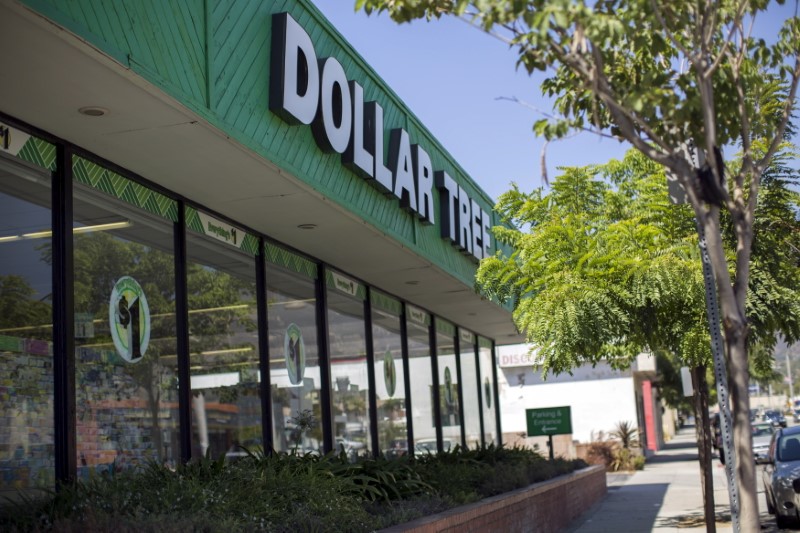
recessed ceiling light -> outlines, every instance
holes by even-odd
[[[94,117],[98,117],[103,116],[109,113],[108,109],[102,107],[96,106],[88,106],[78,109],[79,113],[88,116]]]
[[[304,223],[306,224],[301,224],[297,226],[299,229],[308,230],[312,230],[317,228],[317,225],[312,223]]]

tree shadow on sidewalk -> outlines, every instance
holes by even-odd
[[[661,528],[675,528],[679,529],[688,528],[699,528],[705,526],[705,518],[702,509],[694,512],[688,512],[680,515],[667,517],[659,517],[654,526]],[[716,505],[715,510],[715,519],[717,527],[731,527],[731,519],[730,508],[725,505]]]
[[[704,515],[702,511],[687,513],[672,517],[659,517],[654,525],[659,528],[674,528],[678,529],[691,528],[700,528],[705,526]],[[715,510],[716,528],[732,527],[732,522],[730,508],[726,505],[716,505]],[[773,517],[762,513],[760,517],[761,528],[760,529],[761,533],[773,533],[781,531],[776,525]],[[798,527],[792,527],[792,529],[797,531]]]
[[[606,498],[583,516],[566,531],[574,533],[636,532],[651,531],[656,523],[658,512],[663,504],[664,498],[669,485],[664,483],[646,483],[642,484],[625,484],[608,491]]]
[[[686,452],[688,453],[676,453],[668,454],[660,453],[647,458],[646,460],[646,464],[654,464],[678,462],[694,461],[698,461],[699,458],[697,453]]]

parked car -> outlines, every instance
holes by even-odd
[[[421,439],[416,442],[415,447],[415,454],[422,454],[431,453],[433,454],[437,453],[437,448],[436,439]],[[448,452],[453,444],[453,442],[448,439],[443,439],[443,451]]]
[[[783,428],[787,427],[787,422],[785,417],[780,411],[772,409],[773,410],[766,410],[763,415],[762,419],[766,422],[771,422],[773,425],[782,427]]]
[[[769,422],[760,422],[752,424],[752,449],[755,462],[758,464],[766,462],[772,437],[775,432],[775,427]]]
[[[762,475],[768,512],[776,516],[776,523],[779,528],[785,528],[800,521],[798,510],[800,486],[800,426],[794,426],[789,428],[780,428],[773,434]]]

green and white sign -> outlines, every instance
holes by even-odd
[[[572,433],[571,418],[571,406],[531,409],[526,409],[527,431],[527,436],[546,436]]]
[[[202,228],[205,235],[241,249],[246,232],[233,226],[208,215],[198,211],[198,217],[202,224]]]
[[[30,137],[30,135],[6,125],[0,122],[0,151],[9,153],[12,155],[18,155],[21,150]]]
[[[302,383],[306,364],[306,357],[303,337],[300,327],[293,323],[291,323],[286,330],[284,338],[284,351],[289,380],[294,385],[298,385]]]
[[[150,311],[143,289],[135,279],[128,276],[123,276],[115,283],[109,302],[109,322],[114,345],[118,353],[126,362],[135,363],[141,360],[145,353],[149,343],[151,330]]]
[[[339,291],[354,297],[358,295],[360,284],[349,278],[335,272],[331,272],[335,288]]]
[[[444,374],[444,386],[445,384],[444,393],[445,401],[448,406],[454,405],[454,400],[452,379],[451,372],[449,367],[445,367]]]
[[[396,384],[397,378],[396,373],[395,360],[390,350],[387,349],[384,355],[384,380],[388,395],[390,398],[394,396],[396,389]]]

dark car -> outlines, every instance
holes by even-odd
[[[773,425],[782,427],[783,428],[787,427],[787,422],[785,417],[780,411],[776,410],[766,410],[763,415],[762,419],[766,422],[771,422]]]

